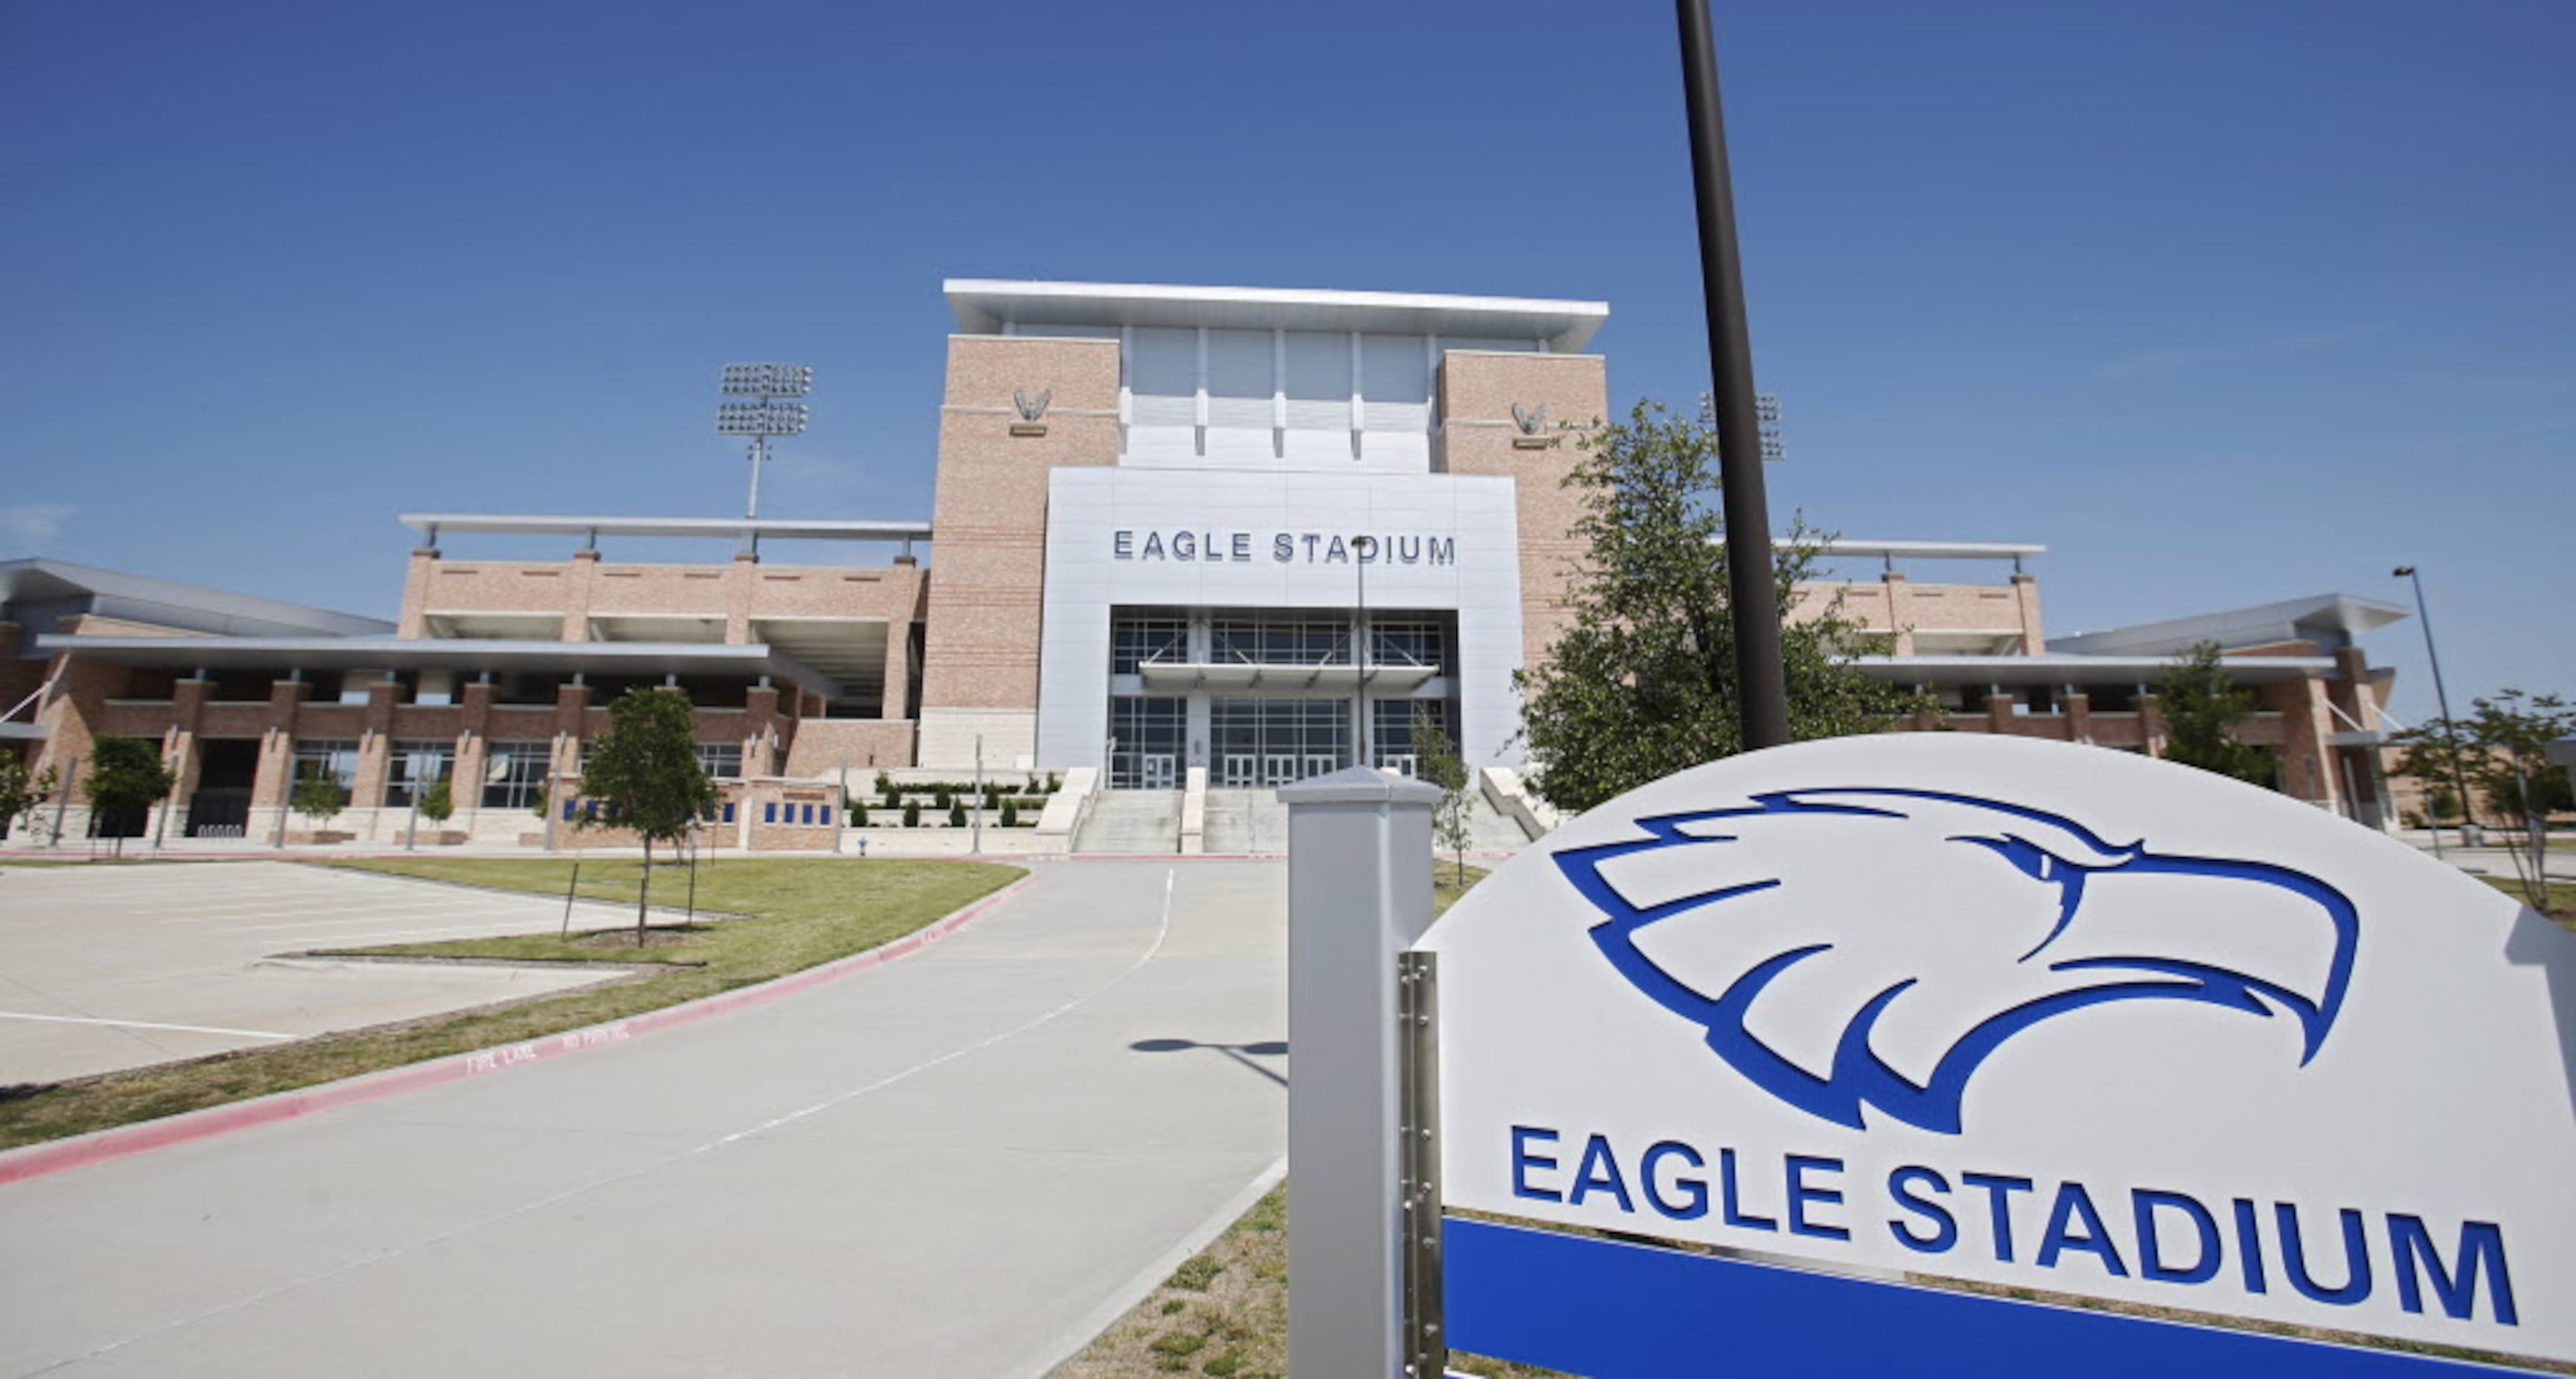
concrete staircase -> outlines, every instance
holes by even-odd
[[[1284,855],[1288,845],[1288,811],[1272,787],[1211,789],[1206,794],[1205,845],[1207,853],[1221,855]],[[1516,852],[1530,840],[1516,821],[1499,811],[1479,793],[1471,792],[1467,817],[1471,835],[1469,852],[1496,854]]]
[[[1173,855],[1178,851],[1183,795],[1181,791],[1112,790],[1101,793],[1075,839],[1075,852],[1126,855]]]
[[[1206,852],[1221,855],[1285,855],[1288,836],[1288,807],[1278,800],[1274,786],[1251,788],[1218,788],[1208,790],[1205,820]]]

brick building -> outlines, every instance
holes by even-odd
[[[46,764],[71,764],[101,732],[158,740],[181,785],[150,827],[176,835],[289,839],[292,781],[329,772],[351,800],[332,829],[390,841],[431,781],[451,780],[456,832],[487,841],[543,841],[614,696],[630,685],[671,685],[693,699],[702,758],[741,805],[737,841],[757,846],[750,801],[846,770],[1009,768],[1074,773],[1109,790],[1260,789],[1362,760],[1410,770],[1415,723],[1438,722],[1477,768],[1518,765],[1515,671],[1541,662],[1564,622],[1579,424],[1610,413],[1602,358],[1581,352],[1608,314],[1602,303],[1346,292],[953,280],[934,510],[928,522],[418,514],[401,608],[391,624],[41,562],[0,597],[0,735]],[[1843,541],[1834,554],[1882,560],[1880,580],[1819,587],[1873,634],[1871,673],[1934,688],[1957,726],[2156,751],[2154,707],[2140,695],[2185,635],[2217,629],[2267,707],[2248,735],[2279,748],[2289,793],[2374,818],[2380,797],[2363,746],[2385,687],[2351,637],[2402,613],[2347,598],[2274,606],[2231,621],[2047,640],[2026,559],[2040,547]],[[2010,577],[1990,583],[1915,583],[1901,567],[1931,561],[2010,561]],[[489,536],[562,539],[568,559],[495,559],[448,546]],[[731,560],[696,564],[628,558],[664,540],[711,537],[735,543]],[[853,563],[784,565],[762,559],[763,542],[841,543]]]

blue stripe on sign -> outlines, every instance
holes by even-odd
[[[2433,1376],[2503,1373],[2488,1366],[1883,1283],[1452,1217],[1443,1224],[1447,1341],[1456,1350],[1603,1379],[1726,1373],[1799,1375],[1801,1379],[2056,1376],[2079,1372],[2089,1379],[2172,1379],[2176,1375],[2262,1374],[2267,1379],[2429,1379]]]

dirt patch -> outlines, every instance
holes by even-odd
[[[662,928],[647,928],[639,945],[635,931],[602,931],[573,940],[577,946],[602,950],[625,949],[630,951],[640,946],[658,948],[690,946],[704,941],[693,931]]]

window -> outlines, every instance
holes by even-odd
[[[293,778],[299,782],[316,779],[333,779],[345,793],[353,786],[357,771],[358,745],[355,741],[334,739],[306,739],[295,744]]]
[[[1212,748],[1218,784],[1232,788],[1280,785],[1352,764],[1350,701],[1337,697],[1311,699],[1217,699],[1210,704]]]
[[[1187,700],[1179,697],[1114,696],[1110,701],[1111,767],[1109,786],[1113,789],[1178,789],[1178,778],[1187,721]]]
[[[743,748],[739,742],[722,743],[701,743],[696,746],[698,766],[710,777],[721,780],[741,779],[742,773]]]
[[[1371,621],[1370,658],[1372,666],[1410,666],[1444,668],[1446,639],[1443,626],[1439,622]]]
[[[1137,674],[1140,664],[1146,662],[1175,663],[1187,660],[1187,623],[1180,618],[1122,618],[1112,626],[1112,674]]]
[[[550,747],[546,742],[492,742],[487,746],[482,797],[482,807],[525,809],[533,806],[545,788],[550,762]]]
[[[1340,621],[1285,621],[1219,620],[1213,624],[1214,660],[1223,663],[1267,665],[1314,665],[1349,664],[1352,640],[1349,627]]]
[[[447,778],[452,767],[452,744],[445,741],[398,741],[392,745],[384,803],[387,807],[407,808],[416,802],[419,794]]]
[[[1453,751],[1461,751],[1453,725],[1454,717],[1450,701],[1437,699],[1381,699],[1371,701],[1373,747],[1377,765],[1384,766],[1391,757],[1419,757],[1420,752],[1414,736],[1418,720],[1436,728],[1449,738]]]

